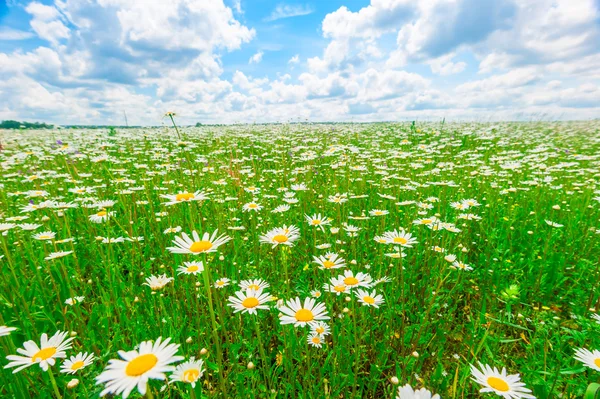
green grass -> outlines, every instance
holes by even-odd
[[[0,223],[38,223],[44,226],[33,232],[14,227],[1,236],[0,324],[19,328],[0,340],[4,355],[14,354],[23,343],[60,330],[77,333],[68,357],[81,351],[94,353],[96,361],[73,376],[60,373],[61,359],[53,368],[59,392],[66,398],[95,398],[104,388],[93,381],[120,350],[130,350],[143,341],[169,337],[180,346],[178,355],[203,359],[208,366],[194,393],[200,398],[394,398],[398,387],[389,381],[396,376],[401,385],[423,386],[447,399],[497,395],[478,393],[481,386],[471,380],[469,364],[484,363],[516,373],[537,398],[581,398],[591,382],[600,382],[600,374],[574,359],[575,348],[600,349],[600,325],[590,317],[600,309],[600,124],[596,122],[559,123],[313,125],[309,124],[165,129],[23,131],[2,133],[0,205]],[[322,348],[310,347],[306,341],[309,329],[280,324],[275,300],[257,315],[234,313],[226,300],[238,290],[237,281],[259,277],[271,284],[267,291],[279,299],[304,298],[319,289],[330,317],[331,332]],[[13,375],[11,369],[0,370],[0,398],[55,398],[49,375],[35,365]],[[361,305],[354,296],[330,294],[321,287],[347,269],[392,281],[374,287],[386,300],[378,309]],[[218,231],[232,238],[214,254],[174,255],[167,250],[176,234],[163,234],[164,229],[179,225],[184,233]],[[403,227],[419,241],[400,259],[386,257],[395,248],[375,242],[374,237]],[[301,238],[290,248],[259,243],[259,236],[283,224],[299,227]],[[176,268],[191,260],[203,260],[210,283],[224,276],[234,281],[223,289],[211,288],[212,309],[203,275],[178,275]],[[190,397],[189,383],[169,384],[153,379],[149,385],[156,398]],[[210,200],[165,206],[160,195],[203,190]],[[101,200],[114,200],[113,215],[106,223],[91,223],[88,216],[99,211],[83,206]],[[346,260],[346,269],[321,270],[311,260],[331,250]],[[412,221],[434,215],[444,222],[453,223],[462,231],[433,230]],[[30,200],[37,204],[46,200],[77,204],[77,208],[47,208],[21,213]],[[470,271],[455,270],[432,246],[440,246],[474,269]],[[143,284],[147,276],[164,274],[175,279],[157,292]],[[333,221],[322,231],[309,225],[303,215],[320,213]],[[53,230],[57,240],[73,238],[74,242],[37,241],[31,234]],[[95,237],[144,237],[144,241],[104,244]],[[451,208],[451,202],[473,199],[482,204],[462,211]],[[284,193],[296,192],[288,212],[272,213],[273,208],[285,204]],[[335,193],[348,193],[348,201],[340,205],[327,201]],[[254,200],[264,208],[258,212],[242,212],[242,206]],[[75,251],[61,259],[45,260],[49,252]],[[92,194],[76,194],[67,190],[76,187],[94,187]],[[361,228],[353,238],[344,231],[345,223]],[[389,215],[364,218],[373,209],[388,210]],[[84,295],[84,302],[68,306],[65,299]],[[28,198],[30,190],[45,190],[47,196]],[[481,220],[459,219],[460,213],[473,213]],[[72,377],[81,381],[74,389],[65,388]],[[308,191],[292,191],[293,184],[306,184]],[[253,185],[261,190],[255,194],[243,190]],[[92,158],[108,154],[106,161],[94,162]],[[10,221],[14,216],[29,216],[25,221]],[[552,228],[546,220],[564,225]]]

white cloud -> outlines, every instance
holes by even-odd
[[[2,28],[0,31],[0,41],[4,40],[5,41],[15,41],[28,39],[34,36],[33,33],[25,31],[17,30],[9,28]]]
[[[55,45],[62,39],[67,39],[70,34],[70,30],[63,22],[62,17],[57,8],[36,2],[32,2],[24,9],[33,16],[32,20],[29,22],[32,28],[40,38],[46,40]]]
[[[271,22],[280,19],[308,15],[314,12],[314,9],[308,5],[296,5],[278,4],[269,16],[264,19],[264,21]]]
[[[433,73],[438,75],[445,76],[459,73],[465,70],[467,64],[464,62],[458,62],[456,63],[451,60],[455,57],[455,53],[451,53],[446,55],[439,57],[428,62]]]
[[[299,56],[300,55],[296,54],[288,60],[288,64],[298,64],[300,61]]]
[[[264,53],[263,51],[258,51],[258,52],[251,56],[249,60],[249,64],[257,64],[261,62],[263,57]]]

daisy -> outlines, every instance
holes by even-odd
[[[207,200],[208,198],[204,192],[200,191],[197,191],[193,193],[187,192],[182,192],[174,195],[170,194],[164,194],[159,196],[168,200],[168,202],[163,203],[168,206],[173,205],[180,203],[186,202],[199,201]]]
[[[419,389],[415,390],[407,383],[404,387],[398,387],[398,394],[396,399],[440,399],[439,393],[432,396],[432,394],[430,391],[424,388]]]
[[[474,207],[482,205],[476,200],[474,199],[466,199],[462,201],[463,204],[469,207]]]
[[[178,270],[178,274],[195,274],[202,273],[204,270],[204,266],[202,261],[196,262],[198,261],[195,261],[191,262],[184,262],[184,266],[180,266],[177,270]]]
[[[316,257],[318,256],[313,256],[313,263],[319,264],[319,269],[325,270],[326,269],[333,269],[345,267],[345,260],[336,254],[330,254],[323,256]]]
[[[241,289],[244,290],[251,289],[258,290],[262,290],[268,288],[270,285],[265,281],[261,279],[256,279],[252,280],[242,280],[239,284]]]
[[[318,214],[314,214],[311,216],[305,214],[305,218],[309,224],[309,225],[320,228],[322,232],[323,230],[324,232],[324,226],[329,225],[330,225],[331,221],[331,220],[326,217],[323,217],[320,213]]]
[[[355,294],[359,301],[365,306],[371,306],[377,308],[385,302],[382,295],[377,295],[374,289],[370,294],[367,290],[357,289]]]
[[[29,223],[25,223],[18,226],[23,230],[28,231],[32,231],[37,229],[42,226],[41,224]]]
[[[321,303],[317,304],[314,298],[306,297],[303,306],[298,297],[287,301],[286,305],[280,307],[279,310],[284,314],[280,316],[280,321],[282,325],[289,324],[294,324],[295,327],[303,327],[311,324],[316,321],[327,320],[331,318],[327,314],[327,310],[324,304]]]
[[[507,375],[506,369],[504,367],[500,373],[496,367],[492,368],[488,365],[484,365],[479,362],[479,367],[483,370],[481,371],[471,364],[471,371],[474,381],[485,387],[480,390],[481,393],[492,392],[507,399],[517,399],[524,398],[535,399],[535,396],[528,394],[532,391],[524,387],[526,385],[520,381],[519,374]]]
[[[384,216],[389,214],[389,211],[385,210],[372,209],[374,210],[370,210],[369,213],[372,216]]]
[[[243,209],[242,207],[243,212],[248,212],[253,211],[257,212],[261,210],[262,210],[263,207],[257,203],[255,202],[251,202],[243,205]]]
[[[85,353],[80,352],[76,356],[72,356],[67,360],[65,360],[61,367],[61,372],[63,373],[74,374],[78,371],[92,364],[95,358],[93,354],[89,353]]]
[[[44,241],[49,241],[54,239],[56,235],[56,233],[55,232],[47,231],[48,232],[44,232],[32,235],[33,238],[37,240]]]
[[[109,212],[105,210],[102,210],[98,212],[89,216],[89,220],[94,223],[102,223],[106,221],[109,217],[114,216],[114,212]]]
[[[13,223],[0,223],[0,232],[4,232],[14,228],[17,225]]]
[[[273,213],[282,213],[287,211],[291,208],[290,207],[289,205],[281,205],[279,206],[278,206],[271,211]]]
[[[429,217],[431,218],[426,218],[414,220],[413,223],[413,224],[424,225],[430,225],[435,223],[436,221],[437,223],[437,218],[435,217]]]
[[[162,275],[158,276],[151,276],[147,278],[146,279],[146,283],[142,284],[150,287],[152,291],[160,290],[161,289],[174,279],[171,277],[166,277],[166,273]]]
[[[600,350],[596,350],[592,351],[585,349],[580,348],[575,351],[575,359],[581,362],[586,366],[597,371],[600,371]]]
[[[203,375],[205,370],[204,365],[204,361],[201,359],[195,361],[195,357],[191,357],[190,360],[185,362],[178,365],[173,372],[169,377],[171,381],[169,382],[182,382],[191,384],[192,388],[195,388],[196,383]]]
[[[359,272],[355,276],[351,270],[345,270],[343,275],[338,276],[338,278],[342,278],[344,284],[350,288],[361,287],[369,288],[372,283],[372,277],[365,273]]]
[[[402,229],[399,231],[395,230],[390,232],[385,232],[382,237],[385,238],[387,244],[398,245],[411,248],[413,244],[418,243],[416,239],[411,235],[413,234],[406,232]]]
[[[230,296],[228,299],[228,306],[234,308],[234,313],[240,312],[245,313],[256,314],[256,309],[268,309],[268,306],[264,303],[271,301],[271,295],[268,293],[263,293],[262,289],[257,290],[252,288],[249,288],[244,291],[239,291],[235,292],[235,296]]]
[[[407,254],[401,251],[397,252],[387,253],[384,255],[395,259],[403,258],[407,256]]]
[[[78,296],[70,298],[69,298],[65,300],[65,304],[72,306],[77,303],[81,303],[84,301],[85,297],[83,296]]]
[[[110,359],[108,365],[100,375],[96,379],[96,384],[106,384],[105,388],[100,394],[101,397],[109,393],[117,395],[122,394],[125,399],[129,396],[132,391],[137,387],[138,392],[142,395],[146,395],[147,383],[149,379],[153,379],[166,380],[165,372],[172,372],[175,368],[169,364],[183,360],[183,356],[175,356],[180,345],[174,344],[170,344],[170,337],[163,341],[160,336],[154,344],[152,341],[145,341],[140,344],[139,350],[126,351],[119,351],[119,356],[124,360],[116,359]]]
[[[272,244],[272,249],[281,244],[289,246],[294,246],[293,242],[300,238],[299,229],[292,225],[288,226],[282,226],[284,227],[273,229],[263,235],[259,236],[261,244],[262,243]]]
[[[51,260],[64,257],[74,252],[72,251],[59,251],[57,252],[53,252],[44,258],[46,260]]]
[[[472,267],[467,264],[460,261],[454,261],[450,267],[454,269],[458,269],[466,271],[472,271],[473,269]]]
[[[17,352],[25,356],[11,355],[7,356],[7,359],[12,361],[3,368],[9,368],[17,366],[13,373],[20,371],[34,364],[39,364],[43,371],[47,371],[50,366],[54,366],[56,359],[66,357],[65,351],[71,348],[71,341],[75,338],[67,338],[68,332],[57,331],[49,340],[46,333],[42,334],[39,348],[35,342],[31,340],[24,343],[22,348],[18,348]]]
[[[337,295],[338,296],[341,294],[350,292],[349,291],[349,287],[344,284],[343,280],[343,276],[339,276],[341,277],[337,277],[331,278],[330,283],[326,283],[323,285],[323,289],[327,292],[329,292]]]
[[[177,226],[175,227],[170,227],[164,230],[163,233],[164,234],[178,233],[181,232],[182,228],[181,226]]]
[[[214,284],[215,288],[217,288],[219,289],[229,285],[231,280],[227,278],[222,278],[217,280],[216,280]]]
[[[307,343],[315,347],[321,348],[323,343],[323,338],[324,337],[319,334],[315,333],[311,333],[307,338]]]
[[[202,253],[207,253],[216,252],[217,248],[231,240],[231,238],[225,235],[221,235],[217,237],[218,230],[215,230],[211,236],[206,231],[201,238],[197,232],[193,230],[192,235],[193,239],[189,237],[186,233],[182,233],[182,237],[175,237],[173,242],[176,246],[167,248],[171,253],[184,254],[192,254],[196,255]]]
[[[545,221],[548,225],[552,227],[559,228],[563,227],[564,225],[548,220],[545,220]]]
[[[597,323],[600,324],[600,315],[598,314],[592,314],[592,319],[596,320]]]
[[[4,326],[0,326],[0,337],[10,335],[11,332],[17,330],[17,328],[13,327]]]
[[[317,334],[321,336],[326,336],[331,334],[331,330],[329,325],[324,322],[320,321],[319,322],[315,322],[310,326],[312,335],[313,334]]]

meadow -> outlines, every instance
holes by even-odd
[[[135,398],[424,398],[594,398],[600,377],[600,122],[306,124],[176,127],[177,117],[168,113],[163,128],[22,130],[1,132],[0,171],[0,352],[0,398],[95,398],[100,395]]]

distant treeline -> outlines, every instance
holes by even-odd
[[[22,129],[20,128],[27,129],[48,129],[53,128],[53,126],[45,123],[33,122],[34,123],[28,122],[23,122],[11,120],[5,120],[0,123],[0,129]]]

